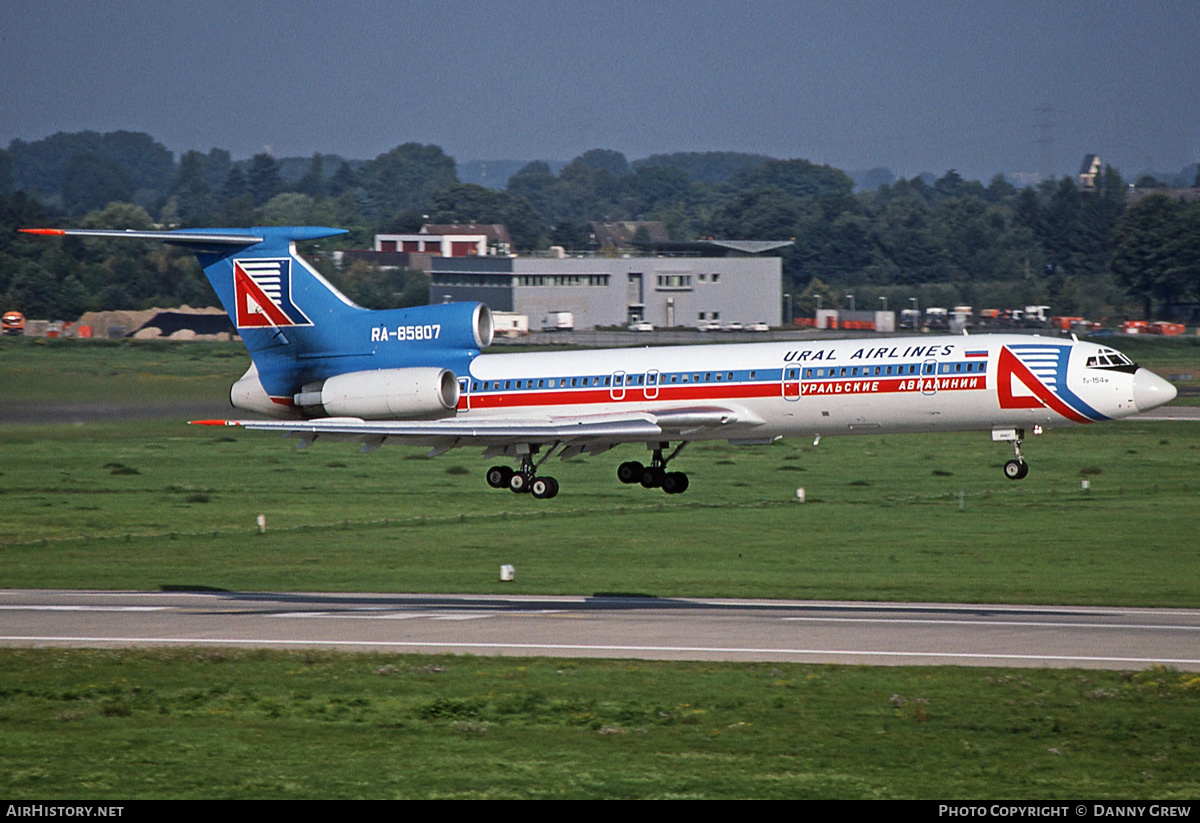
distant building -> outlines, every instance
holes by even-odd
[[[658,327],[694,327],[704,323],[781,324],[782,259],[764,253],[790,245],[790,241],[708,241],[675,245],[676,255],[637,256],[521,257],[432,258],[430,302],[480,301],[495,310],[523,314],[534,320],[552,312],[572,312],[576,330],[646,321]]]
[[[383,267],[405,268],[417,271],[430,271],[432,259],[436,257],[459,257],[507,255],[511,253],[512,242],[506,227],[501,224],[425,224],[418,233],[402,234],[377,234],[374,239],[374,248],[370,250],[348,250],[334,253],[338,263],[360,261]]]
[[[425,253],[442,257],[455,257],[501,255],[510,254],[512,243],[506,227],[500,224],[452,224],[448,225],[426,224],[417,234],[380,234],[375,236],[375,252],[398,252]]]
[[[1102,169],[1102,164],[1098,155],[1094,154],[1086,154],[1081,165],[1080,171],[1078,175],[1078,184],[1081,189],[1092,190],[1096,189],[1096,180]]]

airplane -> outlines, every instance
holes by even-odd
[[[1124,418],[1168,403],[1177,396],[1173,385],[1111,348],[1083,340],[1011,334],[824,340],[497,354],[482,354],[494,337],[491,311],[483,303],[451,303],[403,309],[369,310],[352,303],[298,254],[295,243],[343,234],[343,229],[300,226],[149,231],[22,229],[34,234],[154,240],[193,251],[251,355],[252,365],[230,390],[231,406],[272,418],[192,422],[284,433],[306,447],[317,439],[360,442],[365,453],[387,443],[425,446],[432,457],[462,446],[483,446],[485,456],[511,458],[517,466],[498,464],[486,470],[487,485],[548,500],[558,494],[559,482],[539,471],[551,456],[599,455],[620,444],[645,443],[650,462],[624,461],[616,469],[619,481],[679,495],[689,487],[689,475],[668,468],[691,441],[725,440],[732,444],[766,444],[785,437],[918,432],[989,431],[994,441],[1011,443],[1014,455],[1002,469],[1009,480],[1029,474],[1022,448],[1026,431]]]

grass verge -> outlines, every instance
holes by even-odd
[[[184,650],[154,651],[70,651],[43,649],[0,651],[0,785],[9,799],[80,798],[889,798],[1188,799],[1200,792],[1200,754],[1193,731],[1200,723],[1200,678],[1160,668],[1140,673],[568,660]]]

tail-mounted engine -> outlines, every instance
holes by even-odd
[[[356,417],[366,419],[409,419],[442,417],[452,414],[458,403],[459,387],[457,378],[451,370],[434,367],[417,367],[349,373],[335,376],[320,382],[305,385],[294,397],[294,405],[306,416]]]

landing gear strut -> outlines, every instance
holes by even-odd
[[[498,465],[489,468],[485,475],[488,485],[496,489],[507,488],[516,494],[529,493],[536,499],[550,499],[556,496],[559,490],[559,484],[555,478],[546,476],[537,476],[536,470],[555,451],[551,448],[536,464],[532,458],[536,452],[536,447],[527,454],[523,455],[520,469],[514,470],[506,466]]]
[[[651,463],[648,467],[636,461],[630,461],[623,463],[618,467],[617,476],[622,483],[629,484],[639,483],[645,488],[661,488],[668,494],[681,494],[690,486],[688,476],[682,472],[667,472],[667,464],[688,444],[685,440],[667,457],[663,458],[663,450],[669,447],[669,443],[660,443],[658,448],[653,449]]]
[[[993,431],[993,439],[1006,439],[1012,442],[1015,457],[1005,463],[1003,470],[1006,477],[1011,480],[1018,480],[1026,477],[1029,470],[1028,465],[1024,460],[1021,448],[1023,441],[1024,429],[1015,429],[1001,432]],[[1039,433],[1040,426],[1034,433]]]

